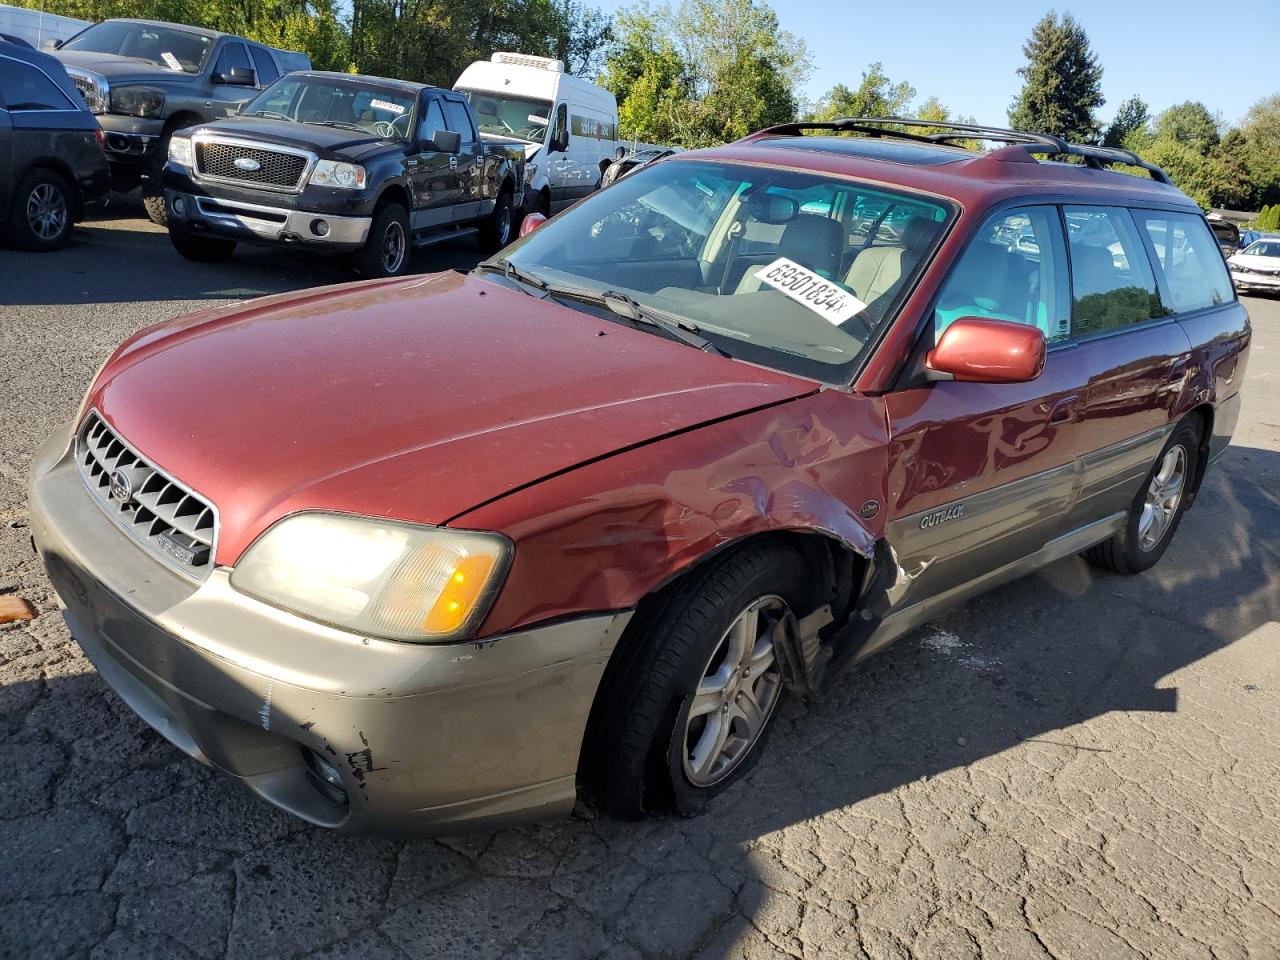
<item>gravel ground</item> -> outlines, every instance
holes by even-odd
[[[1101,574],[1072,558],[957,609],[846,676],[817,703],[785,707],[761,764],[699,819],[631,824],[584,819],[436,842],[338,837],[291,820],[192,762],[141,723],[105,686],[71,640],[27,539],[24,476],[37,443],[74,410],[89,377],[111,347],[138,327],[203,305],[349,278],[342,265],[249,252],[220,267],[183,263],[156,229],[135,218],[89,223],[71,251],[42,258],[0,249],[0,590],[29,597],[42,613],[32,624],[0,627],[0,851],[0,956],[51,958],[557,958],[1080,958],[1280,958],[1280,338],[1280,301],[1248,300],[1256,331],[1242,426],[1159,568],[1136,579]],[[419,254],[417,270],[467,267],[477,255],[464,244]]]

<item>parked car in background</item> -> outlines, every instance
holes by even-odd
[[[525,209],[549,215],[560,210],[599,188],[606,168],[614,160],[619,143],[616,99],[609,91],[566,73],[563,61],[515,53],[497,52],[487,61],[475,62],[465,69],[453,87],[469,100],[483,138],[520,145],[527,160]]]
[[[1262,239],[1280,239],[1280,234],[1260,231],[1253,229],[1242,231],[1240,239],[1240,246],[1241,251],[1256,241]]]
[[[47,44],[67,39],[90,25],[88,21],[48,13],[41,10],[0,4],[0,34],[18,38],[37,49]]]
[[[187,258],[209,261],[226,259],[241,241],[302,246],[329,252],[355,252],[355,266],[365,277],[392,276],[407,269],[410,246],[474,234],[489,253],[508,243],[523,187],[524,153],[517,145],[481,141],[465,98],[453,92],[416,83],[340,73],[298,72],[281,78],[247,106],[239,116],[178,131],[171,136],[164,182],[170,237],[175,248]]]
[[[142,20],[118,19],[96,23],[57,46],[56,54],[102,126],[115,189],[125,191],[141,185],[144,205],[150,218],[160,225],[166,222],[160,178],[172,133],[180,128],[233,115],[264,88],[289,71],[309,69],[311,63],[305,54],[274,49],[231,35],[183,25]]]
[[[110,177],[101,141],[102,132],[57,59],[23,44],[0,40],[0,222],[10,243],[26,249],[45,251],[63,247],[70,239],[74,223],[82,219],[89,210],[107,203]]]
[[[1237,290],[1244,292],[1280,292],[1280,237],[1264,237],[1256,240],[1227,260],[1233,282]]]
[[[680,152],[678,148],[670,148],[654,147],[641,149],[628,153],[624,152],[606,168],[602,178],[601,186],[607,186],[643,166]]]
[[[1214,234],[1221,251],[1224,257],[1229,256],[1239,250],[1241,237],[1239,228],[1235,224],[1216,215],[1210,214],[1207,220]]]
[[[109,357],[78,409],[34,457],[30,492],[31,529],[75,637],[108,684],[165,737],[295,816],[332,829],[442,833],[570,812],[579,796],[624,818],[664,809],[692,815],[749,768],[787,691],[806,695],[949,606],[1077,552],[1115,573],[1136,574],[1158,563],[1236,425],[1252,330],[1200,208],[1136,155],[1034,134],[891,118],[788,125],[649,165],[534,229],[476,270],[305,291],[212,310],[140,331]],[[1195,255],[1154,257],[1148,240],[1157,226]],[[1006,145],[980,154],[944,142],[980,138]],[[1116,161],[1147,168],[1154,180],[1103,170]]]

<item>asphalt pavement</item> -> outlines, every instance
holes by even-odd
[[[30,543],[23,481],[37,444],[74,411],[89,379],[114,344],[144,325],[207,306],[351,278],[343,262],[249,250],[216,267],[183,262],[160,231],[125,209],[81,227],[72,249],[44,257],[0,249],[0,593],[27,596],[41,612],[33,622],[0,627],[0,957],[374,960],[504,958],[921,958],[1274,960],[1280,956],[1280,300],[1247,299],[1256,332],[1238,434],[1158,568],[1133,579],[1102,573],[1074,557],[971,602],[907,636],[809,705],[788,701],[760,764],[698,819],[623,823],[589,816],[522,829],[436,841],[342,837],[300,824],[190,760],[141,723],[106,686],[71,641]],[[462,241],[416,254],[414,270],[467,269],[479,255]]]

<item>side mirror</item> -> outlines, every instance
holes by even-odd
[[[460,133],[447,130],[438,130],[426,145],[427,149],[434,151],[452,154],[460,153],[461,139]]]
[[[951,322],[927,357],[925,370],[931,380],[948,379],[967,382],[1006,383],[1031,381],[1039,376],[1045,364],[1046,346],[1043,333],[1036,327],[1025,324],[979,317],[963,317]]]
[[[214,74],[211,79],[216,83],[235,86],[255,86],[253,70],[243,67],[234,67],[226,73]]]
[[[539,212],[532,212],[524,218],[517,235],[522,238],[531,233],[547,221],[548,218],[543,214]]]

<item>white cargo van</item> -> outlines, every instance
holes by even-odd
[[[90,25],[88,21],[46,13],[42,11],[0,4],[0,34],[15,36],[26,41],[32,46],[39,49],[47,45],[49,41],[60,41],[68,39]]]
[[[616,158],[619,145],[616,99],[610,92],[565,72],[563,61],[515,53],[496,52],[489,61],[477,61],[466,68],[454,86],[469,99],[483,138],[523,143],[527,158],[525,210],[554,213],[598,188],[605,168]]]

